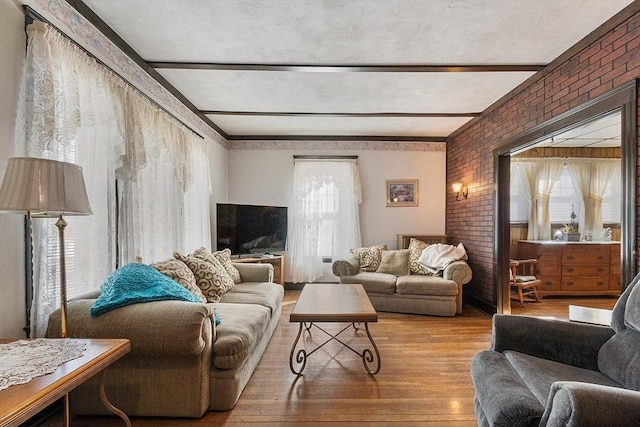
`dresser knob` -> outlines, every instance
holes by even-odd
[[[571,256],[567,256],[568,261],[569,260],[573,260],[574,258],[574,257],[570,255]]]
[[[566,283],[568,284],[567,285],[571,287],[572,285],[573,287],[574,283],[570,281]]]
[[[566,270],[569,272],[573,272],[574,270],[575,269],[571,267]]]

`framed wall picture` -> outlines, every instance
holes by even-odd
[[[418,206],[419,193],[418,188],[418,179],[398,179],[396,180],[386,180],[386,192],[387,196],[386,205],[388,207],[407,207]]]

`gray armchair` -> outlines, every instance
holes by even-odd
[[[493,319],[493,337],[490,349],[477,353],[471,364],[471,373],[475,391],[475,412],[479,426],[619,426],[640,425],[640,287],[638,274],[620,297],[614,308],[611,327],[606,327],[555,320],[496,314]]]

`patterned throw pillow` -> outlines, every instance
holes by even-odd
[[[426,248],[430,245],[415,238],[411,238],[409,246],[409,266],[411,274],[428,275],[432,274],[422,265],[419,262],[420,257],[425,248]]]
[[[230,249],[225,249],[221,251],[213,252],[212,254],[223,266],[229,274],[235,283],[240,283],[242,280],[239,272],[237,268],[233,264],[230,257],[231,253]]]
[[[237,275],[237,281],[235,276],[225,264],[225,262],[223,262],[224,256],[219,256],[217,251],[213,253],[209,251],[204,247],[201,247],[194,251],[192,255],[196,257],[211,263],[215,265],[220,264],[224,269],[233,282],[234,284],[240,282],[240,275],[237,269],[232,265],[231,266]],[[231,251],[227,249],[227,257],[230,265],[231,264],[230,255]]]
[[[203,260],[192,255],[185,255],[175,252],[174,257],[183,262],[191,269],[195,277],[197,285],[205,296],[208,302],[218,302],[221,296],[234,286],[233,281],[217,260],[213,263]]]
[[[195,276],[189,267],[183,262],[177,259],[168,259],[168,260],[152,263],[151,266],[166,276],[172,279],[197,296],[202,303],[207,302],[207,299],[198,286],[197,287]]]
[[[377,246],[357,248],[355,249],[351,249],[351,252],[358,261],[360,266],[360,271],[372,272],[376,272],[380,264],[381,260],[381,252],[387,249],[387,245],[377,245]]]

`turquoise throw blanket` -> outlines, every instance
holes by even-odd
[[[91,316],[98,316],[108,311],[131,304],[163,300],[179,300],[200,303],[198,297],[170,278],[164,275],[149,265],[138,263],[130,263],[114,271],[101,286],[101,294],[95,301],[90,310]]]

